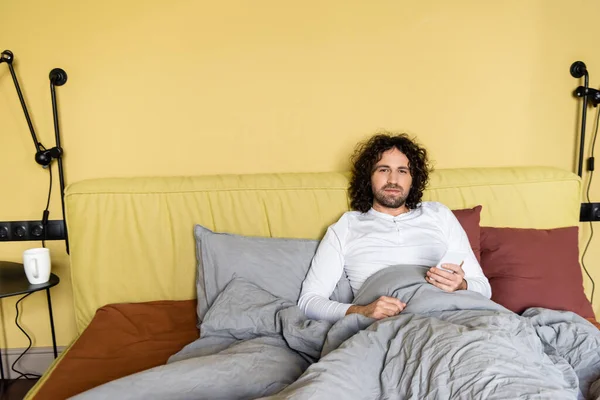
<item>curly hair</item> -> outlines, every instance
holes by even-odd
[[[426,149],[422,147],[413,139],[409,138],[407,134],[393,134],[389,132],[382,132],[358,144],[352,157],[352,174],[349,185],[350,204],[352,209],[365,213],[372,207],[374,198],[371,182],[371,178],[374,171],[374,167],[381,159],[385,151],[395,148],[402,152],[409,159],[409,168],[412,179],[412,185],[405,203],[408,209],[415,209],[421,201],[424,190],[428,182],[431,169],[429,163]]]

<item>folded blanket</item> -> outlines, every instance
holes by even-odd
[[[407,303],[406,309],[397,316],[378,321],[356,314],[349,315],[334,324],[308,319],[296,305],[276,297],[244,279],[235,278],[219,296],[206,315],[201,327],[202,337],[172,356],[167,364],[110,382],[74,397],[78,399],[332,399],[491,399],[495,398],[548,399],[600,398],[600,332],[586,320],[572,313],[530,308],[521,317],[473,291],[445,293],[424,281],[425,269],[417,266],[393,266],[380,271],[368,279],[357,294],[354,303],[365,305],[382,295],[394,296]]]

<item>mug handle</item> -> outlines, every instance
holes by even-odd
[[[35,272],[33,274],[34,278],[37,279],[39,278],[39,274],[38,263],[36,258],[33,258],[32,261],[34,262],[35,268]]]

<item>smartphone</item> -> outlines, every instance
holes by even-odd
[[[453,272],[442,267],[442,264],[452,264],[461,265],[466,257],[468,255],[464,252],[456,251],[451,250],[446,253],[438,263],[436,267],[449,272]]]

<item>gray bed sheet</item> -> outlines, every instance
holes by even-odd
[[[171,357],[166,364],[104,384],[74,397],[82,399],[363,399],[600,399],[600,331],[589,322],[573,313],[531,307],[521,317],[473,291],[445,293],[424,281],[425,267],[401,265],[383,269],[368,279],[355,297],[354,304],[367,304],[382,295],[395,296],[408,304],[400,315],[378,321],[356,314],[349,315],[334,324],[308,319],[294,303],[277,297],[243,278],[234,278],[219,295],[207,313],[201,327],[202,336]]]

